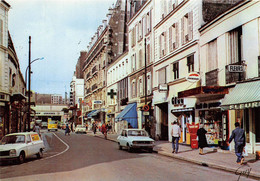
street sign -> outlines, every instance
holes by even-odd
[[[145,111],[149,111],[149,104],[148,106],[147,104],[143,106],[143,110]]]
[[[191,72],[193,73],[189,73],[189,74],[186,78],[186,80],[192,83],[198,82],[200,79],[200,74],[195,72]]]
[[[228,71],[231,72],[235,73],[236,72],[238,73],[241,72],[239,73],[244,72],[244,68],[243,65],[228,65]]]
[[[149,115],[149,112],[148,111],[144,111],[143,114],[144,115]]]

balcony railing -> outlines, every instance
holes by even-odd
[[[217,69],[210,71],[206,73],[206,86],[218,86],[218,69]]]
[[[92,75],[96,74],[98,72],[96,64],[92,69]]]

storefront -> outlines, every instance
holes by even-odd
[[[196,101],[194,105],[194,115],[192,119],[192,123],[198,124],[196,123],[204,124],[204,128],[205,128],[207,132],[206,136],[208,144],[211,146],[218,146],[224,149],[228,148],[227,140],[229,131],[228,130],[228,111],[221,111],[221,101],[228,92],[228,88],[224,87],[216,86],[203,86],[192,89],[183,91],[178,93],[178,98],[184,98],[184,100],[190,98],[194,98]],[[188,136],[187,134],[187,139],[186,143],[189,144]]]
[[[230,89],[230,93],[226,95],[221,105],[222,109],[228,111],[229,119],[230,121],[229,128],[230,134],[234,127],[235,122],[239,122],[241,126],[244,130],[246,135],[246,146],[248,153],[256,153],[256,151],[260,151],[260,94],[260,80],[259,78],[253,79],[238,83],[236,85],[234,88]],[[230,146],[230,150],[234,149],[233,141]]]
[[[181,128],[181,137],[180,142],[183,143],[190,145],[191,144],[190,137],[190,133],[187,127],[188,123],[189,124],[195,123],[195,108],[196,98],[182,98],[172,97],[171,102],[171,112],[174,116],[174,119],[177,119],[179,124]]]

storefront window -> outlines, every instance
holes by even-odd
[[[220,136],[220,135],[222,128],[222,115],[221,110],[217,109],[215,110],[203,110],[199,111],[200,120],[200,124],[204,124],[204,128],[207,132],[207,134],[206,135],[208,144],[218,144],[219,140],[222,136]]]

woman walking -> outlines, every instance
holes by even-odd
[[[208,147],[206,136],[207,131],[204,129],[204,125],[202,123],[200,126],[200,130],[199,128],[197,132],[198,142],[199,150],[199,154],[201,155],[205,154],[203,152],[203,148],[206,147]]]

